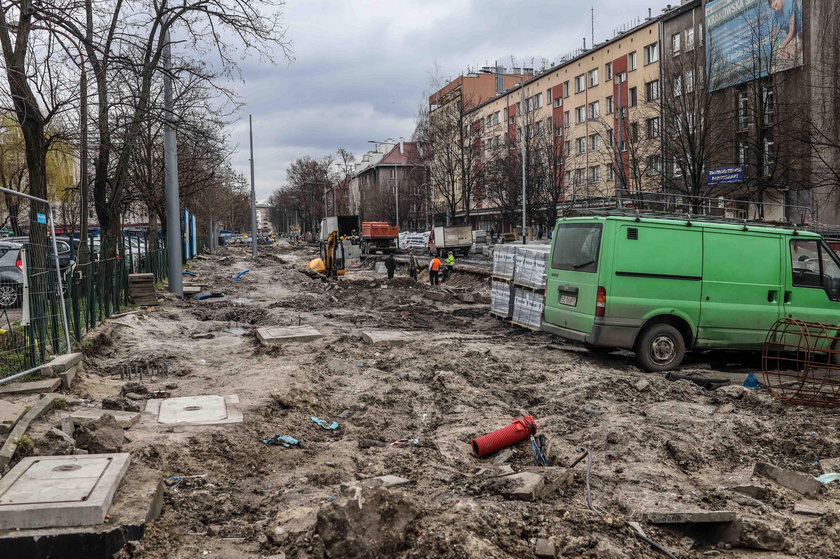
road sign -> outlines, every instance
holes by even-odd
[[[745,174],[744,166],[732,166],[715,169],[707,170],[707,184],[711,185],[743,182]]]

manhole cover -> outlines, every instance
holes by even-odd
[[[221,421],[227,419],[228,415],[227,405],[223,396],[207,395],[165,399],[161,401],[158,416],[158,422],[168,424]]]

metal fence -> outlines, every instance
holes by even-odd
[[[7,213],[5,226],[12,231],[12,236],[0,237],[0,384],[35,373],[54,356],[74,351],[85,334],[107,318],[132,305],[128,281],[130,273],[152,273],[156,284],[166,279],[167,263],[165,249],[151,250],[149,246],[124,241],[123,251],[114,251],[121,255],[104,260],[93,240],[89,240],[88,257],[83,265],[79,263],[80,240],[55,235],[54,213],[47,201],[0,187],[0,192],[5,198]]]

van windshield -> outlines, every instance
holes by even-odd
[[[597,271],[598,258],[602,227],[601,223],[569,223],[558,225],[554,233],[554,246],[552,260],[552,269],[568,270],[593,273]]]

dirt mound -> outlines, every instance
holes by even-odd
[[[317,515],[316,531],[324,547],[325,556],[329,559],[368,559],[391,558],[407,548],[412,535],[411,525],[421,514],[410,498],[400,492],[378,487],[370,489],[359,487],[346,489],[345,494],[329,505],[322,508]]]

